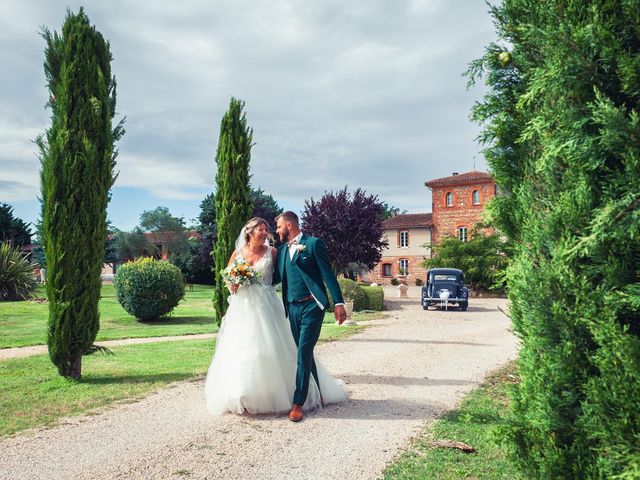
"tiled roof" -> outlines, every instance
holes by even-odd
[[[389,229],[417,227],[432,227],[433,225],[431,213],[420,213],[418,214],[405,214],[397,215],[386,220],[383,223],[385,229]]]
[[[486,182],[492,180],[492,176],[488,172],[474,171],[464,173],[436,179],[425,182],[425,186],[430,188],[437,187],[455,185],[472,183],[477,182]]]

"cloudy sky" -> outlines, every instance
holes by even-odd
[[[13,205],[16,216],[33,223],[39,216],[39,163],[32,140],[48,127],[47,94],[43,69],[44,40],[39,35],[42,25],[60,32],[67,6],[75,12],[83,4],[88,17],[110,42],[114,60],[111,67],[118,83],[118,113],[126,118],[126,134],[119,143],[118,176],[108,214],[115,226],[128,230],[138,223],[140,212],[162,205],[188,220],[197,217],[201,200],[214,189],[215,157],[220,122],[232,96],[245,100],[248,121],[254,130],[251,170],[254,185],[273,195],[281,206],[300,212],[307,198],[319,198],[325,191],[361,187],[391,204],[412,213],[430,211],[431,198],[424,181],[474,169],[487,170],[475,138],[480,128],[469,121],[470,106],[483,95],[482,85],[466,91],[466,79],[461,76],[470,61],[482,55],[484,47],[496,37],[484,0],[306,0],[114,1],[3,0],[0,27],[0,201]]]

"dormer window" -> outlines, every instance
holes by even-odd
[[[449,207],[453,206],[453,194],[450,192],[449,191],[446,195],[446,206]]]

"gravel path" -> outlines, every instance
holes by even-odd
[[[389,317],[368,329],[345,340],[321,345],[316,350],[319,358],[336,375],[346,381],[350,398],[347,403],[308,413],[303,422],[295,425],[282,416],[210,416],[204,407],[203,380],[177,383],[135,403],[116,405],[97,414],[67,419],[56,427],[26,432],[0,442],[0,479],[254,479],[376,479],[422,426],[447,410],[454,408],[463,395],[479,383],[488,373],[517,356],[517,340],[509,331],[509,319],[496,309],[507,305],[502,299],[478,299],[472,301],[467,312],[422,310],[415,301],[393,301]]]

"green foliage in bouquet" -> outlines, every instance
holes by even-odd
[[[0,301],[5,301],[24,300],[32,296],[32,294],[37,285],[33,272],[36,265],[29,262],[21,253],[18,248],[14,248],[8,243],[0,243]]]
[[[484,57],[470,66],[470,80],[484,76],[490,92],[474,107],[474,118],[484,125],[485,155],[502,193],[490,206],[497,225],[515,244],[514,260],[506,272],[514,330],[522,341],[519,363],[521,381],[513,391],[511,425],[501,431],[525,478],[625,479],[640,478],[640,290],[640,50],[640,3],[636,0],[552,1],[506,0],[492,10],[501,44],[489,44]]]
[[[184,297],[185,289],[183,277],[179,268],[166,261],[158,260],[151,258],[143,258],[139,260],[122,265],[114,278],[114,285],[117,300],[128,313],[143,321],[153,321],[169,314],[178,304],[180,300]]]

